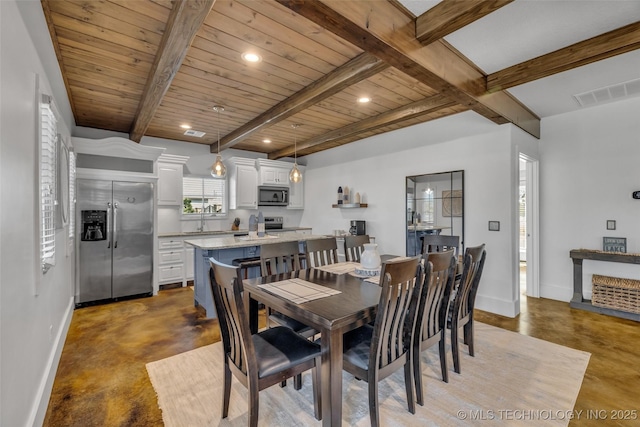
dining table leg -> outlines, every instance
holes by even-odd
[[[342,426],[342,377],[343,355],[343,336],[342,331],[336,330],[323,330],[321,335],[322,361],[321,372],[322,418],[323,426]]]

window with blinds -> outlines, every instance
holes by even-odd
[[[56,186],[56,169],[57,121],[51,106],[51,97],[43,94],[41,104],[41,139],[40,162],[40,189],[41,207],[40,205],[41,239],[40,249],[42,272],[46,273],[51,266],[55,265],[55,224]]]
[[[222,215],[226,214],[227,209],[225,199],[226,180],[206,178],[188,177],[183,177],[183,214],[203,214]]]

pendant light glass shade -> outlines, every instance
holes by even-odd
[[[211,175],[215,178],[224,178],[226,175],[226,167],[222,161],[221,155],[217,153],[217,157],[215,162],[212,166],[211,171]]]
[[[294,138],[294,163],[293,167],[290,172],[289,177],[290,181],[294,183],[298,183],[302,181],[303,177],[302,178],[302,173],[298,167],[297,162],[297,135]],[[293,124],[292,127],[295,131],[300,125],[298,124]]]
[[[216,160],[211,168],[211,175],[215,178],[222,179],[226,177],[226,167],[223,162],[220,153],[220,112],[224,111],[224,107],[220,106],[214,106],[212,109],[218,113],[218,136],[217,141],[218,147]]]
[[[290,172],[289,177],[290,181],[294,183],[298,183],[302,181],[302,174],[298,167],[298,166],[295,162],[294,165]]]

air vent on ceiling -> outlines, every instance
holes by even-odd
[[[640,95],[640,79],[633,80],[613,85],[574,95],[573,96],[581,107],[585,107],[621,99],[626,97],[630,97],[636,95]]]
[[[205,132],[198,131],[190,129],[184,132],[184,135],[189,136],[201,138],[202,137],[205,135]]]

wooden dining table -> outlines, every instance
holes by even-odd
[[[321,389],[323,426],[340,426],[342,422],[342,379],[343,357],[343,334],[374,320],[380,296],[381,288],[377,284],[363,280],[348,273],[336,274],[312,268],[278,275],[243,280],[245,305],[249,307],[249,320],[251,329],[254,334],[258,327],[258,302],[313,327],[321,333]],[[299,279],[339,291],[340,293],[300,303],[296,303],[291,300],[268,291],[262,285],[283,281],[289,279]]]

